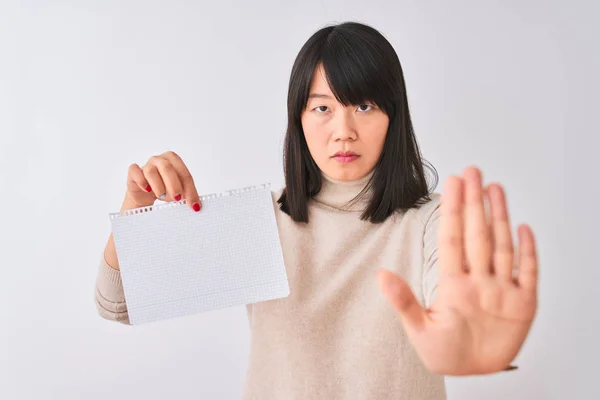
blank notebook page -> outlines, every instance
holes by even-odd
[[[270,183],[201,197],[202,207],[199,212],[194,212],[185,200],[144,207],[110,214],[110,218],[129,316],[130,324],[140,324],[229,307],[271,300],[289,296],[289,288],[275,216]]]

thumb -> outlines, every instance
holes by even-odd
[[[408,284],[401,278],[397,275],[385,269],[380,269],[377,273],[377,278],[381,289],[383,293],[399,314],[404,325],[414,330],[419,331],[423,329],[426,319],[426,311],[421,307]]]

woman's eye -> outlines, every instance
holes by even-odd
[[[373,106],[366,104],[362,104],[364,105],[360,105],[358,108],[359,111],[364,112],[369,111],[372,107]]]
[[[328,111],[328,107],[326,106],[319,106],[314,109],[315,110],[319,113],[323,113],[327,111]]]

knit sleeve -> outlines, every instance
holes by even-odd
[[[425,220],[424,237],[423,241],[424,245],[423,253],[424,255],[423,286],[423,290],[425,301],[425,307],[429,307],[434,301],[437,289],[438,277],[438,236],[440,221],[440,196],[436,195],[432,198],[432,202],[428,210],[428,215]]]
[[[119,322],[125,324],[130,324],[120,273],[120,271],[109,266],[106,261],[103,254],[102,254],[95,285],[95,302],[97,310],[100,316],[105,319]]]

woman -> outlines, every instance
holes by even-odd
[[[445,399],[444,375],[486,374],[506,370],[523,345],[536,312],[537,261],[533,233],[527,225],[519,228],[519,255],[515,257],[503,190],[497,183],[483,188],[479,169],[468,167],[461,177],[450,177],[444,187],[443,197],[428,190],[424,167],[411,124],[403,74],[398,57],[389,42],[373,28],[359,23],[345,23],[320,29],[303,46],[292,69],[288,97],[288,123],[284,152],[285,188],[272,194],[291,292],[289,297],[247,306],[252,335],[250,360],[244,399]],[[142,169],[134,163],[129,169],[128,188],[122,210],[151,205],[157,197],[167,201],[185,199],[196,212],[202,208],[192,178],[181,157],[171,151],[151,158]],[[97,308],[103,317],[128,323],[127,313],[112,236],[102,259],[96,292]],[[489,216],[483,199],[489,199]]]

